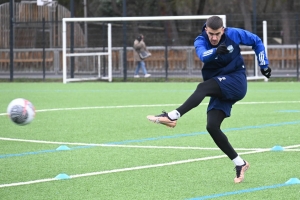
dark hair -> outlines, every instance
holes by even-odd
[[[216,30],[222,27],[223,27],[223,22],[221,18],[217,16],[213,16],[209,18],[208,18],[206,22],[206,26],[214,30]]]
[[[143,39],[143,35],[141,33],[137,38],[138,41],[141,41]]]

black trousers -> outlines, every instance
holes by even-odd
[[[238,156],[238,155],[229,142],[227,137],[221,130],[221,124],[226,117],[225,113],[221,110],[210,110],[207,114],[207,123],[206,128],[212,138],[217,146],[232,160]],[[189,111],[194,108],[198,106],[203,100],[206,96],[213,97],[211,96],[221,98],[222,94],[219,86],[217,82],[213,79],[208,80],[203,82],[199,84],[194,92],[180,107],[176,109],[182,116]]]

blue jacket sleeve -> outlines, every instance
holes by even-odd
[[[195,39],[194,44],[195,50],[197,55],[203,63],[206,63],[214,59],[217,57],[216,50],[216,48],[214,48],[208,49],[208,45],[206,39],[202,36],[200,35]]]
[[[261,68],[267,68],[269,63],[266,53],[264,45],[261,39],[256,35],[248,31],[242,29],[236,28],[229,28],[227,32],[228,37],[230,37],[235,43],[244,45],[249,46],[251,46],[253,50],[254,50],[257,57],[258,63]]]

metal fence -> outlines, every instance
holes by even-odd
[[[62,77],[62,29],[61,18],[70,17],[70,11],[59,4],[56,9],[45,7],[39,7],[34,4],[15,3],[13,28],[14,36],[13,52],[10,50],[10,20],[9,3],[0,5],[0,20],[1,24],[0,35],[0,78],[9,78],[11,71],[10,55],[13,53],[13,72],[16,76],[29,77]],[[126,22],[126,33],[124,31],[124,22],[112,23],[113,69],[113,77],[124,77],[124,65],[129,78],[133,73],[135,66],[132,45],[137,33],[143,33],[152,57],[146,60],[147,70],[155,77],[200,77],[202,64],[194,52],[193,43],[194,39],[200,32],[205,20],[197,21],[174,21],[169,23],[153,21],[137,22]],[[295,14],[290,15],[289,23],[293,25],[288,32],[291,36],[287,45],[283,35],[287,33],[283,29],[283,22],[278,14],[262,14],[257,18],[256,33],[262,38],[263,34],[262,27],[262,20],[266,20],[268,24],[268,55],[274,76],[283,77],[299,77],[299,52],[298,48],[299,34],[299,16]],[[106,26],[105,22],[97,23],[74,23],[74,44],[71,43],[71,27],[68,25],[68,47],[74,46],[74,51],[89,52],[103,52],[107,46]],[[75,73],[92,75],[97,72],[97,57],[75,58]],[[243,16],[236,14],[228,14],[226,24],[232,26],[243,28]],[[243,55],[249,76],[254,73],[254,55]],[[103,57],[101,70],[106,74],[107,58]],[[124,63],[124,46],[126,50],[126,63]],[[126,34],[126,40],[124,40],[124,34]],[[245,47],[244,50],[252,50]],[[168,57],[166,61],[166,49]]]
[[[43,70],[44,68],[46,78],[62,78],[62,48],[47,48],[45,51],[45,59],[43,59],[42,52],[40,49],[14,49],[14,72],[16,77],[28,77],[43,78]],[[196,55],[193,46],[182,46],[178,47],[168,47],[168,77],[184,77],[188,78],[201,77],[201,69],[203,64]],[[269,45],[268,47],[270,66],[273,68],[273,77],[297,77],[297,58],[296,54],[297,50],[296,45]],[[150,47],[148,48],[152,55],[151,57],[145,60],[148,72],[150,73],[155,77],[166,77],[165,58],[165,48],[161,46],[162,47]],[[93,75],[98,73],[97,69],[98,57],[75,57],[75,75]],[[124,77],[123,48],[121,47],[114,47],[112,50],[112,67],[113,77]],[[10,76],[10,70],[9,49],[0,49],[0,77],[5,78]],[[135,69],[135,64],[133,56],[133,48],[129,47],[127,50],[127,69],[128,77],[133,77],[133,73]],[[243,55],[247,71],[249,76],[254,75],[254,67],[255,61],[254,55]],[[102,52],[103,48],[79,48],[75,50],[82,52]],[[107,58],[103,57],[101,70],[104,70],[100,73],[106,74],[107,70]],[[243,51],[249,51],[249,48],[244,48]],[[70,63],[70,59],[68,59],[68,63]],[[43,68],[43,64],[46,66]]]

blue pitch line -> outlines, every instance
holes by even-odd
[[[33,152],[29,152],[14,154],[10,154],[0,155],[0,159],[4,158],[15,157],[29,155],[35,155],[45,153],[51,153],[57,151],[55,150],[43,150],[41,151]]]
[[[272,189],[281,187],[288,186],[295,184],[300,184],[298,183],[291,183],[293,184],[287,183],[283,183],[285,184],[279,184],[267,186],[260,187],[256,188],[252,188],[241,190],[236,191],[228,192],[217,194],[210,195],[206,196],[198,197],[187,199],[188,200],[202,200],[215,198],[227,196],[239,194],[246,193],[254,192],[268,189]]]
[[[114,142],[106,143],[107,144],[121,144],[136,143],[148,141],[160,140],[165,139],[170,139],[183,137],[194,136],[204,134],[208,134],[208,132],[194,132],[196,133],[183,134],[179,134],[168,136],[163,136],[159,137],[149,138],[134,140],[127,140],[118,142]],[[224,132],[227,132],[241,130],[256,129],[269,127],[273,127],[287,125],[299,124],[300,122],[300,121],[294,121],[292,122],[286,122],[275,124],[269,124],[254,126],[249,126],[237,128],[233,128],[223,129]]]
[[[89,145],[87,146],[79,146],[73,147],[68,150],[58,150],[54,149],[48,150],[44,150],[33,152],[29,152],[14,154],[10,154],[0,155],[0,159],[5,158],[14,157],[30,155],[36,155],[46,153],[50,153],[66,151],[79,149],[84,148],[89,148],[94,147],[96,146]]]
[[[113,144],[117,145],[133,143],[139,143],[143,142],[160,140],[167,139],[172,139],[176,138],[193,136],[205,134],[209,134],[206,132],[194,132],[196,133],[183,134],[179,134],[168,136],[164,136],[158,137],[148,138],[133,140],[128,140],[116,142],[112,142],[104,143],[105,144],[109,144],[109,145]],[[260,128],[273,127],[287,125],[299,124],[300,122],[300,121],[294,121],[292,122],[285,122],[277,124],[268,124],[256,126],[249,126],[238,128],[233,128],[225,129],[222,131],[227,132],[241,130],[256,129]],[[53,150],[45,150],[34,152],[28,152],[16,154],[12,154],[0,155],[0,159],[3,158],[14,157],[18,156],[33,155],[45,153],[48,153],[61,152],[55,149],[51,149]],[[85,146],[78,146],[70,148],[70,150],[96,147],[91,145],[87,145]]]
[[[296,113],[300,112],[300,110],[282,110],[277,112],[291,113]]]
[[[207,134],[207,132],[194,132],[196,133],[183,134],[179,134],[168,136],[162,136],[158,137],[148,138],[133,140],[128,140],[116,142],[112,142],[106,143],[104,144],[116,144],[114,145],[120,144],[137,143],[141,142],[152,141],[158,140],[169,139],[184,137],[194,136],[203,134]]]

